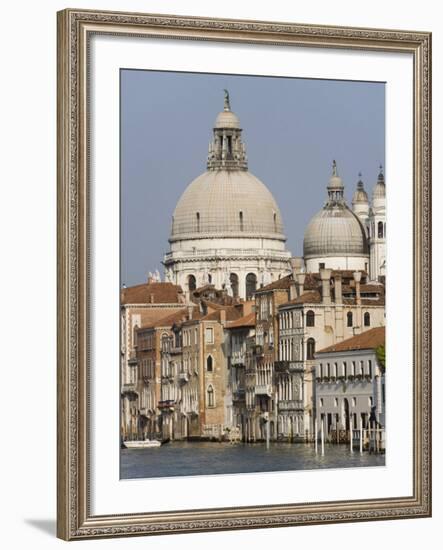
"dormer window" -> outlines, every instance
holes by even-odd
[[[240,211],[239,214],[240,230],[241,231],[245,230],[244,229],[243,212],[244,211]]]
[[[200,213],[198,212],[196,212],[196,218],[197,232],[200,232]]]

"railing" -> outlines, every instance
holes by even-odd
[[[176,403],[175,400],[162,400],[158,402],[158,405],[157,405],[160,410],[170,410],[170,411],[174,410],[174,407]]]
[[[304,372],[304,364],[302,361],[298,361],[296,362],[290,362],[289,365],[289,370],[292,374],[292,372],[297,372],[301,373]]]
[[[136,390],[136,383],[134,382],[130,382],[122,385],[122,393],[126,393],[128,394],[133,393],[137,393]]]
[[[254,354],[257,356],[262,356],[264,353],[263,346],[261,345],[255,345],[254,350]]]
[[[258,395],[263,395],[271,397],[272,393],[272,386],[269,384],[260,384],[255,386],[255,394]]]
[[[274,362],[274,368],[275,372],[288,372],[289,368],[289,361],[285,361],[287,360],[283,361],[278,361]]]
[[[281,411],[290,411],[301,410],[305,407],[303,407],[303,402],[300,400],[284,400],[278,402],[278,410]]]
[[[270,255],[264,250],[256,249],[253,250],[249,249],[208,249],[198,250],[184,252],[180,251],[169,252],[165,254],[165,262],[173,258],[179,258],[192,256],[197,257],[217,257],[221,256],[221,257],[233,254],[237,256],[256,257],[258,256],[266,258]],[[285,260],[290,257],[290,253],[283,251],[272,251],[272,258],[279,258]]]
[[[237,352],[233,352],[231,356],[231,364],[234,365],[244,365],[245,363],[245,352],[241,352],[235,351]]]
[[[182,352],[182,347],[180,346],[172,346],[170,349],[170,354],[181,354]]]
[[[245,389],[237,389],[237,390],[233,392],[233,402],[244,401],[245,401]]]

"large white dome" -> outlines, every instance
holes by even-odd
[[[173,214],[170,242],[170,250],[164,257],[165,275],[168,280],[182,287],[188,299],[195,288],[211,284],[236,298],[251,299],[258,287],[290,273],[290,252],[286,250],[282,219],[277,203],[268,188],[256,177],[249,172],[246,151],[239,119],[230,109],[229,94],[225,89],[224,110],[217,116],[208,150],[207,170],[188,185],[179,200]]]
[[[284,240],[283,225],[279,208],[272,194],[262,182],[248,171],[240,170],[214,170],[206,172],[194,180],[186,189],[179,200],[174,212],[170,242],[187,239],[221,237],[238,237],[242,238],[253,237],[261,237]]]

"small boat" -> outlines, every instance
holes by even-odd
[[[157,440],[151,440],[147,439],[145,440],[125,441],[123,442],[124,446],[128,449],[140,449],[154,447],[159,447],[161,446],[161,442]]]

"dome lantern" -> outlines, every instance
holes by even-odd
[[[328,195],[329,202],[342,202],[344,199],[343,191],[344,193],[344,187],[341,179],[338,174],[337,168],[337,164],[335,160],[333,160],[332,169],[332,175],[330,179],[327,187]]]
[[[229,93],[225,88],[224,93],[224,110],[217,115],[213,130],[213,138],[209,145],[209,149],[207,163],[207,170],[242,170],[246,171],[248,168],[247,162],[246,149],[241,137],[241,133],[240,122],[237,116],[231,111]]]

